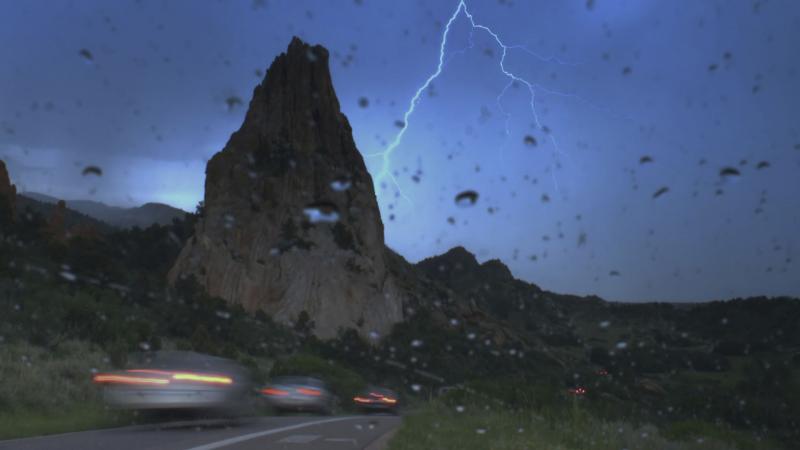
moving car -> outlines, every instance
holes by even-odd
[[[363,411],[380,412],[386,412],[397,413],[397,409],[399,404],[399,397],[396,392],[389,389],[377,387],[372,387],[363,391],[353,398],[355,406]]]
[[[273,379],[270,384],[259,391],[271,407],[278,413],[289,411],[306,412],[314,412],[322,414],[330,414],[333,406],[334,396],[323,381],[312,377],[298,376],[281,376]]]
[[[129,359],[129,369],[93,375],[93,381],[103,387],[104,400],[111,406],[124,409],[147,410],[184,410],[189,409],[234,411],[248,408],[252,386],[247,370],[235,362],[222,358],[192,352],[176,351],[157,351],[133,354]]]

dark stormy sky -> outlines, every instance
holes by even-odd
[[[69,199],[87,198],[121,206],[159,200],[191,211],[202,198],[205,162],[241,123],[245,107],[225,101],[236,96],[247,102],[264,69],[295,35],[330,49],[332,74],[342,107],[352,124],[356,141],[376,181],[389,245],[414,262],[462,244],[483,259],[500,258],[520,277],[559,292],[600,295],[611,300],[704,300],[756,295],[800,294],[800,57],[800,3],[795,1],[475,0],[465,2],[475,24],[487,27],[509,48],[502,72],[502,49],[486,29],[474,28],[462,8],[449,29],[441,73],[421,95],[403,136],[383,167],[383,153],[401,129],[398,125],[415,93],[436,70],[444,28],[458,6],[457,1],[302,1],[0,0],[0,153],[19,188]],[[466,189],[479,193],[474,206],[457,206],[453,198]],[[89,163],[104,168],[103,177],[80,175]],[[726,167],[740,175],[721,176]]]

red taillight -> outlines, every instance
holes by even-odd
[[[129,384],[134,385],[164,385],[169,384],[169,380],[161,378],[145,377],[131,376],[111,374],[98,374],[93,377],[93,381],[97,383]]]
[[[389,404],[393,404],[397,403],[397,399],[389,397],[374,393],[370,393],[368,397],[362,397],[358,396],[353,398],[354,402],[359,403],[365,404],[369,404],[377,402],[381,402]]]
[[[301,394],[313,396],[320,396],[322,392],[316,389],[314,389],[304,388],[300,387],[302,388],[297,388],[296,391]]]
[[[262,393],[266,395],[279,396],[284,396],[289,394],[288,392],[280,389],[272,388],[266,388],[261,390],[261,394]]]

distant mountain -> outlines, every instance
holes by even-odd
[[[104,222],[83,213],[77,211],[68,204],[64,211],[64,226],[68,229],[77,226],[89,226],[101,233],[107,233],[113,231],[114,227]],[[23,215],[29,210],[33,212],[41,214],[44,218],[50,218],[53,214],[57,207],[57,201],[41,201],[30,197],[28,193],[16,195],[16,212],[17,216]]]
[[[68,208],[117,228],[131,228],[135,226],[145,228],[153,224],[166,225],[171,224],[174,218],[182,219],[186,212],[168,205],[159,203],[147,203],[139,207],[127,208],[106,205],[100,202],[88,200],[67,200],[66,203]],[[24,192],[22,196],[47,204],[56,204],[59,199],[44,194],[33,192]]]

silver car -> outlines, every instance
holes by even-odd
[[[330,414],[332,409],[335,398],[324,382],[316,378],[300,376],[283,376],[274,378],[271,383],[260,391],[271,407],[278,413],[289,411],[298,411],[313,412],[323,414]]]
[[[187,409],[206,410],[242,410],[248,407],[252,386],[247,370],[235,362],[226,359],[192,352],[172,351],[160,351],[134,354],[129,359],[129,369],[106,373],[94,374],[93,381],[103,387],[105,401],[111,406],[124,409],[147,410]]]

